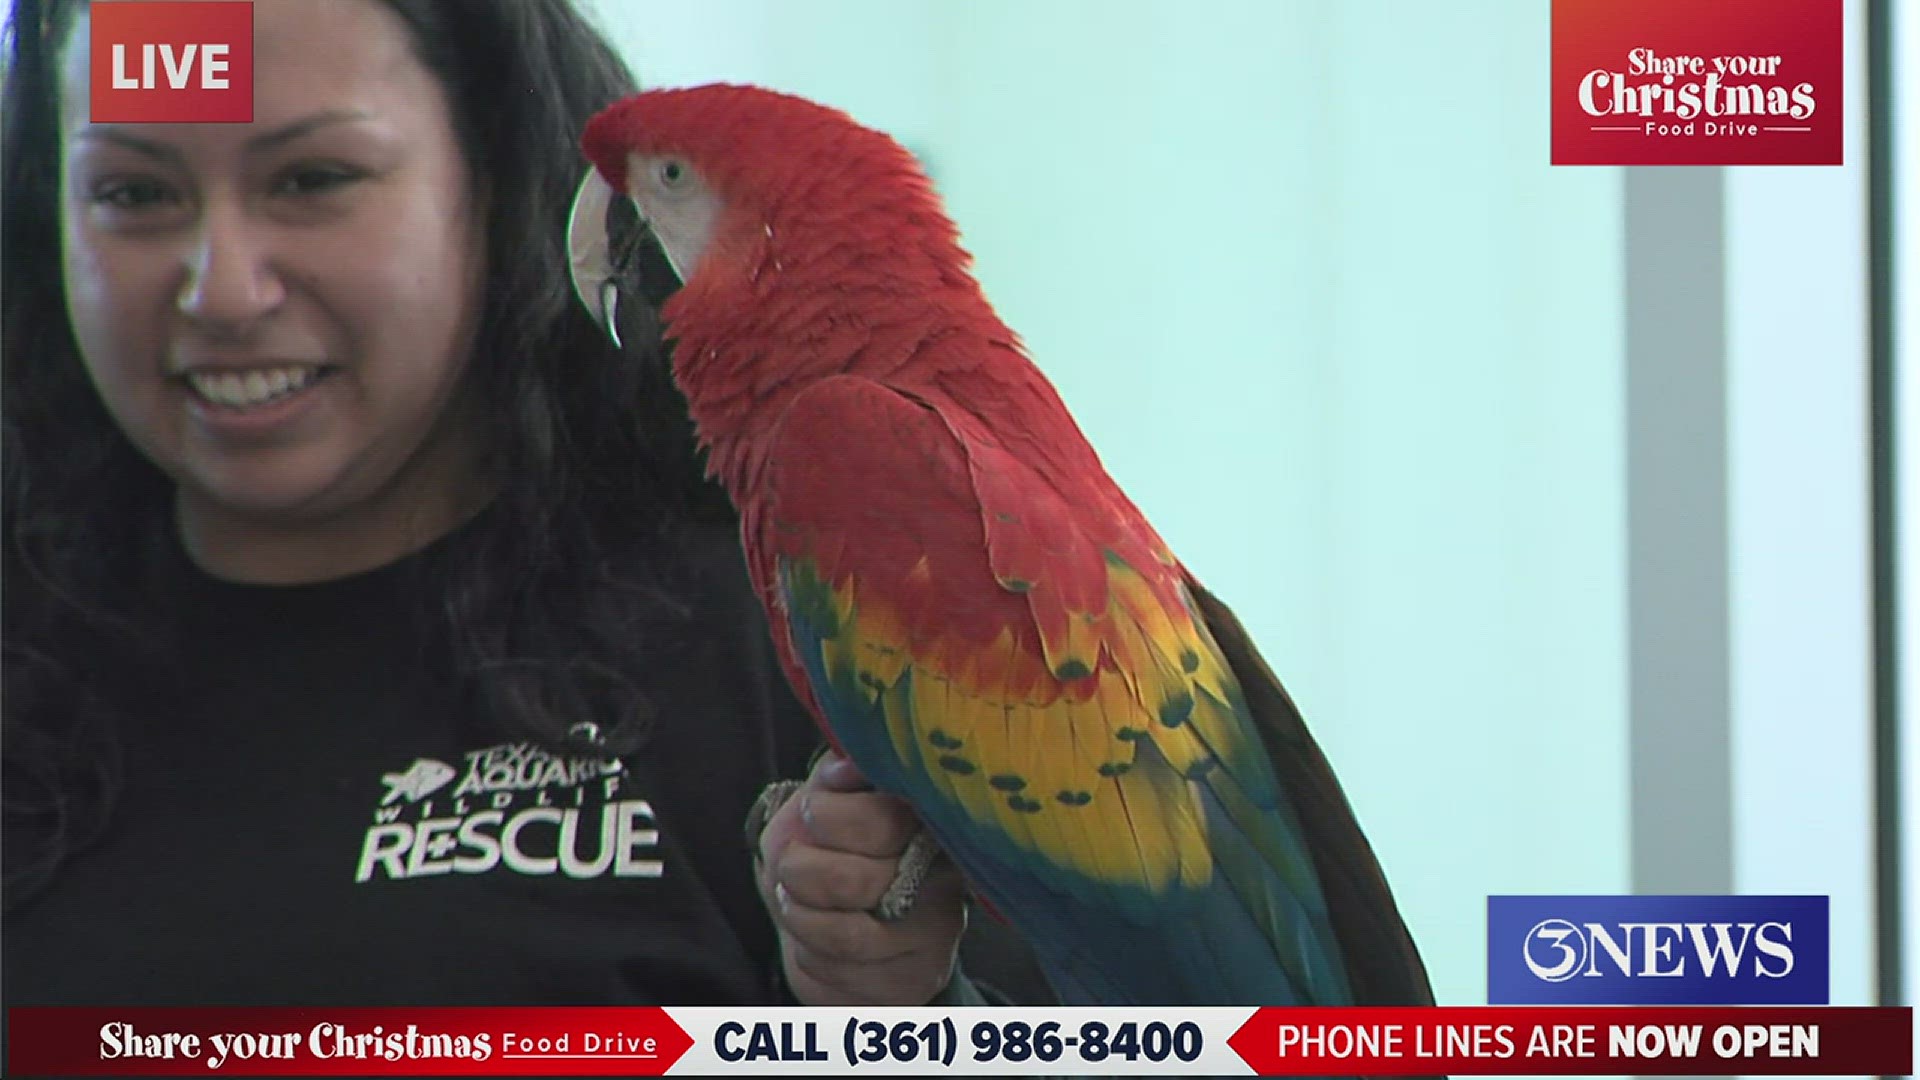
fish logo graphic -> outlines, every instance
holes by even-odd
[[[419,758],[415,760],[408,770],[402,773],[388,773],[381,776],[388,789],[380,805],[389,805],[404,795],[411,802],[416,802],[442,787],[456,775],[457,771],[454,767],[434,759]]]

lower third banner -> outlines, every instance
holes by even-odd
[[[207,1009],[17,1008],[7,1010],[8,1074],[54,1076],[783,1075],[1265,1075],[1911,1075],[1914,1016],[1910,1008],[1784,1007],[1474,1007],[1423,1008],[1055,1008],[955,1009],[511,1008],[381,1009],[255,1008]]]

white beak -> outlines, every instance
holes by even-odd
[[[616,321],[618,290],[614,275],[609,242],[608,213],[618,192],[591,167],[576,196],[570,215],[568,230],[568,247],[571,281],[577,296],[593,318],[609,334],[617,348],[621,344]]]

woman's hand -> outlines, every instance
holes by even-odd
[[[786,980],[798,1000],[806,1005],[924,1006],[948,984],[966,922],[963,885],[957,870],[944,858],[929,872],[909,913],[898,922],[882,922],[870,913],[892,882],[898,859],[920,827],[915,813],[901,800],[872,790],[855,765],[831,751],[821,757],[805,784],[774,813],[761,835],[759,885],[762,898],[779,929]]]

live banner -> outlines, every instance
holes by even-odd
[[[1913,1073],[1913,1011],[1909,1008],[1803,1007],[1473,1007],[1422,1008],[629,1008],[235,1008],[221,1009],[17,1008],[7,1010],[7,1075],[69,1076],[766,1075],[1269,1075],[1900,1075]]]

